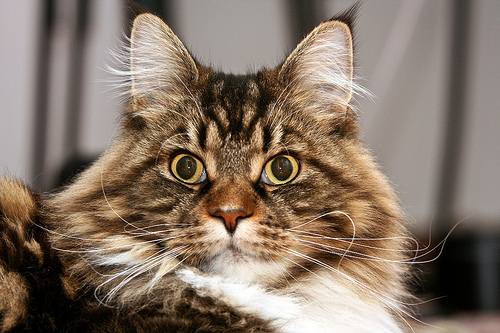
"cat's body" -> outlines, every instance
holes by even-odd
[[[146,298],[131,300],[126,304],[119,307],[110,307],[99,303],[93,292],[98,282],[86,286],[83,290],[75,290],[81,285],[65,272],[57,255],[57,251],[52,250],[47,240],[46,226],[39,214],[41,208],[37,198],[22,184],[13,180],[0,178],[0,268],[0,332],[196,332],[273,332],[272,328],[264,321],[251,314],[247,314],[231,307],[222,301],[203,295],[198,295],[192,287],[174,276],[165,278],[162,284],[163,290],[156,290],[157,294],[149,294]]]
[[[348,103],[357,88],[353,82],[351,31],[346,23],[334,20],[320,24],[278,68],[240,77],[219,73],[196,62],[169,28],[153,15],[142,15],[134,22],[126,82],[131,96],[130,108],[124,116],[122,132],[110,149],[72,184],[57,194],[37,198],[21,184],[5,179],[0,182],[0,295],[11,295],[0,302],[1,331],[30,331],[265,332],[400,332],[406,294],[404,283],[406,277],[405,230],[396,197],[357,138],[356,116]]]

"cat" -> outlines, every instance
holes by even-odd
[[[161,18],[143,13],[134,20],[126,59],[127,69],[117,70],[130,97],[127,109],[123,112],[121,131],[109,149],[91,166],[66,187],[55,194],[37,195],[21,182],[6,178],[0,179],[0,331],[121,332],[403,332],[408,315],[408,238],[404,216],[391,186],[359,139],[357,115],[352,104],[353,96],[364,92],[354,79],[352,17],[350,12],[317,25],[278,67],[246,75],[223,74],[199,63]]]

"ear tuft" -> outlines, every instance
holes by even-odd
[[[340,107],[344,109],[349,106],[353,94],[362,91],[353,81],[353,42],[351,30],[348,24],[338,20],[332,20],[321,23],[308,35],[304,39],[289,56],[280,68],[279,76],[285,88],[290,90],[290,96],[300,103],[301,108],[312,109],[321,116],[331,114],[331,109]]]
[[[167,25],[161,19],[154,15],[150,14],[141,14],[134,19],[130,41],[130,60],[131,94],[135,97],[147,96],[157,91],[168,92],[175,91],[181,85],[185,85],[189,82],[198,78],[198,72],[195,62],[185,47],[179,39]]]
[[[338,21],[343,23],[347,25],[351,32],[351,35],[354,30],[356,23],[360,6],[360,2],[358,1],[353,5],[345,10],[339,13],[332,17],[329,21]]]

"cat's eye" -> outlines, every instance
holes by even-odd
[[[289,155],[278,155],[273,158],[266,163],[262,172],[261,181],[269,185],[281,185],[289,182],[293,180],[297,175],[299,171],[299,164],[297,160],[293,157]]]
[[[171,171],[177,179],[185,183],[190,184],[196,184],[201,183],[206,180],[206,172],[202,162],[197,158],[189,154],[181,153],[174,157],[171,163]]]

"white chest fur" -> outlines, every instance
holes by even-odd
[[[202,293],[207,293],[223,300],[242,311],[256,315],[266,320],[271,320],[279,331],[286,333],[326,332],[349,333],[364,333],[381,332],[398,333],[402,331],[392,317],[383,307],[365,302],[344,287],[327,278],[319,276],[310,282],[301,284],[287,294],[281,294],[267,291],[258,285],[224,278],[217,276],[210,276],[200,275],[188,269],[182,269],[176,273],[184,281],[190,284]]]

